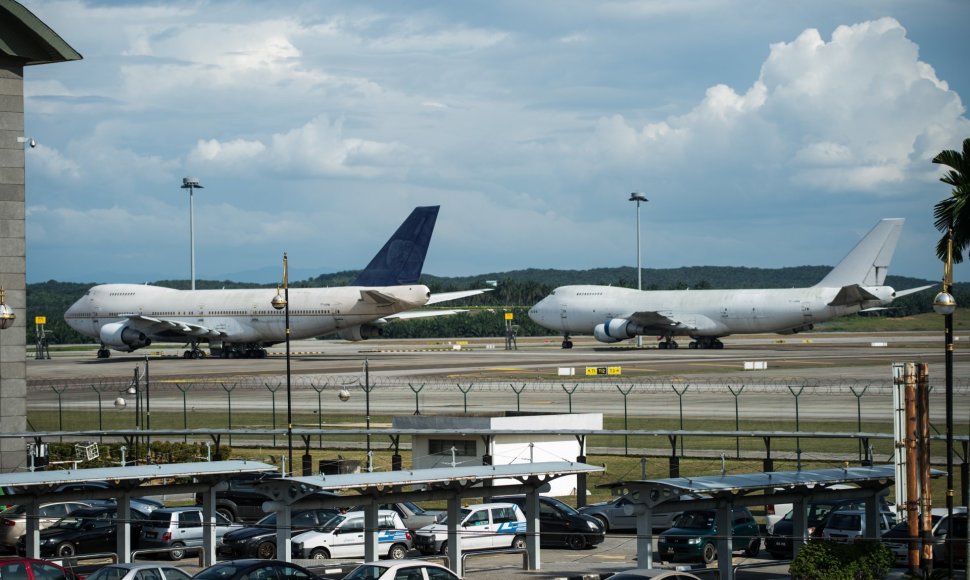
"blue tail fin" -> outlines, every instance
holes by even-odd
[[[355,280],[351,285],[358,286],[391,286],[418,283],[440,206],[416,207],[409,216]]]

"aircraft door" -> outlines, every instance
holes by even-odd
[[[567,322],[567,306],[565,302],[560,302],[560,314],[561,328],[564,330],[568,329]]]

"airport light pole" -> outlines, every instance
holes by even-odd
[[[287,253],[283,255],[283,295],[279,294],[279,288],[271,303],[274,309],[278,310],[283,309],[285,326],[286,389],[287,411],[287,437],[288,459],[290,472],[294,473],[293,460],[293,442],[292,438],[293,432],[292,410],[291,377],[290,336],[289,304],[288,287],[288,264]]]
[[[636,245],[637,265],[638,283],[637,290],[642,290],[641,252],[640,235],[640,203],[649,201],[642,192],[631,192],[629,201],[636,201]],[[638,348],[642,348],[642,335],[638,334],[636,343]]]
[[[946,505],[948,522],[951,530],[953,529],[953,498],[954,494],[953,455],[953,314],[957,304],[952,294],[953,230],[951,222],[947,235],[947,252],[944,264],[943,289],[934,298],[933,307],[936,312],[944,316],[945,362],[945,401],[946,423],[946,460],[947,478]],[[947,551],[946,563],[949,577],[953,578],[953,551],[951,545]],[[952,533],[947,540],[952,542]]]
[[[190,177],[184,177],[181,189],[189,189],[190,237],[190,258],[191,280],[191,289],[195,291],[195,262],[194,239],[194,220],[193,193],[194,189],[200,189],[204,188],[199,182],[198,178]]]

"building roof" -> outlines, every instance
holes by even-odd
[[[160,478],[198,477],[221,478],[246,473],[277,472],[279,468],[261,462],[232,460],[222,461],[116,467],[5,473],[0,473],[0,486],[24,487],[45,486],[56,486],[62,484],[104,480],[115,481],[146,480]]]
[[[79,60],[83,57],[68,44],[53,30],[26,8],[14,0],[0,0],[0,58],[20,61],[24,65],[32,65]]]

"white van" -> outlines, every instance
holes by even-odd
[[[292,557],[298,559],[364,558],[365,554],[365,515],[363,511],[355,511],[335,516],[320,528],[304,532],[292,538]],[[406,557],[411,548],[411,534],[406,528],[400,516],[393,510],[378,510],[378,555],[394,559],[401,559]]]
[[[472,505],[461,509],[458,531],[462,538],[461,545],[463,550],[510,548],[521,549],[525,547],[526,522],[524,514],[515,503],[498,502],[494,503]],[[440,522],[426,526],[416,531],[414,538],[414,547],[426,555],[447,552],[447,540],[448,532],[447,517]]]

